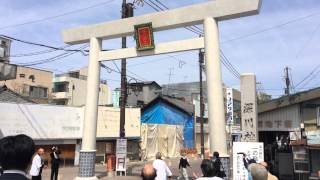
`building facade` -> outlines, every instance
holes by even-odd
[[[11,44],[11,40],[3,37],[0,37],[0,62],[2,62],[9,63],[10,59],[10,54]]]
[[[33,104],[2,102],[0,104],[0,138],[7,136],[21,134],[25,134],[29,136],[34,140],[37,147],[43,147],[46,151],[45,159],[50,161],[50,154],[52,146],[58,146],[62,153],[61,158],[62,160],[61,165],[78,165],[79,161],[79,154],[81,147],[81,142],[83,129],[84,113],[84,107],[77,107]],[[115,154],[115,147],[116,139],[119,138],[119,119],[120,109],[118,108],[99,106],[98,111],[97,145],[96,162],[99,163],[104,163],[109,154]],[[128,140],[128,159],[139,159],[140,121],[140,108],[127,108],[125,112],[129,115],[126,118],[126,136]]]
[[[298,178],[307,179],[310,177],[317,175],[320,169],[320,127],[319,118],[320,96],[320,88],[318,88],[286,96],[263,103],[258,105],[258,122],[259,138],[265,145],[265,160],[269,162],[273,167],[273,171],[282,179],[294,179]]]
[[[56,75],[53,79],[53,95],[52,93],[53,100],[53,104],[61,105],[76,106],[83,106],[85,105],[85,101],[87,84],[87,68],[83,68],[83,69],[75,71],[73,71],[63,74]],[[106,81],[100,81],[99,96],[99,105],[107,105],[111,104],[111,97],[109,87]]]
[[[11,90],[23,96],[28,98],[37,103],[42,103],[46,104],[51,102],[52,96],[52,83],[53,73],[49,71],[38,69],[28,67],[18,66],[17,67],[17,72],[16,79],[6,80],[8,81],[0,81],[0,85],[4,85]]]
[[[159,95],[161,95],[161,86],[157,83],[154,81],[148,81],[144,82],[128,83],[128,89],[127,106],[136,107],[142,107],[150,102]]]

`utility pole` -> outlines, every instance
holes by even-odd
[[[285,91],[285,95],[290,95],[290,82],[289,71],[289,67],[285,67],[285,80],[286,86]]]
[[[170,67],[172,68],[169,68],[168,81],[167,90],[167,94],[169,97],[169,90],[170,86],[169,88],[171,82],[171,78],[174,74],[173,75],[174,67]]]
[[[125,111],[127,99],[127,91],[126,64],[126,60],[124,57],[121,61],[121,85],[120,110],[120,138],[125,138]],[[133,4],[131,3],[127,3],[126,0],[123,0],[122,5],[122,19],[130,17],[134,16],[133,15]],[[122,48],[127,48],[126,37],[122,37]]]
[[[200,98],[200,135],[201,151],[201,155],[203,159],[204,157],[204,127],[204,122],[203,118],[204,114],[204,110],[203,95],[202,72],[204,60],[204,53],[203,49],[199,49],[199,80]]]

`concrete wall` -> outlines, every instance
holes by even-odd
[[[4,85],[4,84],[10,89],[21,95],[29,97],[29,88],[30,86],[41,87],[47,88],[47,93],[48,97],[39,99],[40,98],[30,98],[33,100],[39,103],[48,103],[51,98],[52,88],[52,82],[53,74],[52,72],[43,70],[25,67],[18,66],[17,69],[17,75],[16,79],[4,81],[0,81],[0,85]],[[34,81],[33,82],[31,78],[30,80],[30,75],[34,77]]]
[[[98,115],[97,136],[98,138],[101,137],[115,138],[119,137],[120,121],[120,110],[119,108],[107,107],[99,107]],[[126,137],[140,137],[140,129],[141,123],[140,121],[141,117],[141,113],[139,108],[127,108],[126,111],[126,124],[125,122]]]
[[[42,140],[41,144],[45,143],[44,140],[48,140],[52,143],[56,142],[56,140],[73,140],[82,138],[82,134],[84,115],[84,107],[78,107],[60,106],[48,105],[28,104],[0,103],[0,135],[5,136],[20,134],[24,134],[28,135],[37,141]],[[98,110],[98,119],[97,138],[103,138],[114,139],[119,137],[120,108],[104,107],[100,106]],[[140,108],[126,108],[126,137],[140,138]]]

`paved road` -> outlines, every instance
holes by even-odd
[[[138,176],[140,176],[141,170],[145,163],[148,163],[146,162],[130,162],[128,165],[128,172],[127,177],[119,177],[121,176],[113,177],[108,177],[105,166],[101,165],[96,165],[96,176],[100,178],[98,179],[105,180],[111,179],[116,180],[131,180],[142,179]],[[65,168],[60,168],[59,173],[59,180],[70,180],[74,179],[77,175],[78,169],[78,167],[67,167]],[[168,165],[170,168],[173,174],[173,179],[175,179],[179,175],[178,164],[179,159],[169,159],[171,160],[166,160]],[[189,172],[189,176],[191,177],[192,176],[192,172],[196,172],[199,173],[200,171],[200,165],[201,161],[202,160],[198,159],[191,158],[190,161],[192,168]],[[50,180],[50,169],[45,169],[43,173],[43,180]]]

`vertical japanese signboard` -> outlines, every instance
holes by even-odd
[[[227,114],[227,125],[233,125],[233,120],[234,122],[233,115],[233,92],[232,88],[227,88],[226,91],[226,108],[227,112],[226,110]]]
[[[122,172],[126,172],[126,165],[127,149],[127,139],[117,139],[116,150],[116,171]]]
[[[242,132],[242,136],[241,141],[248,142],[256,142],[258,141],[257,110],[257,106],[256,85],[256,78],[254,74],[242,74],[241,77],[241,110]]]
[[[248,178],[248,173],[247,169],[244,164],[244,156],[245,154],[245,158],[249,160],[253,160],[258,163],[264,161],[264,152],[263,143],[251,142],[234,142],[233,145],[233,179],[236,180],[247,180]]]

